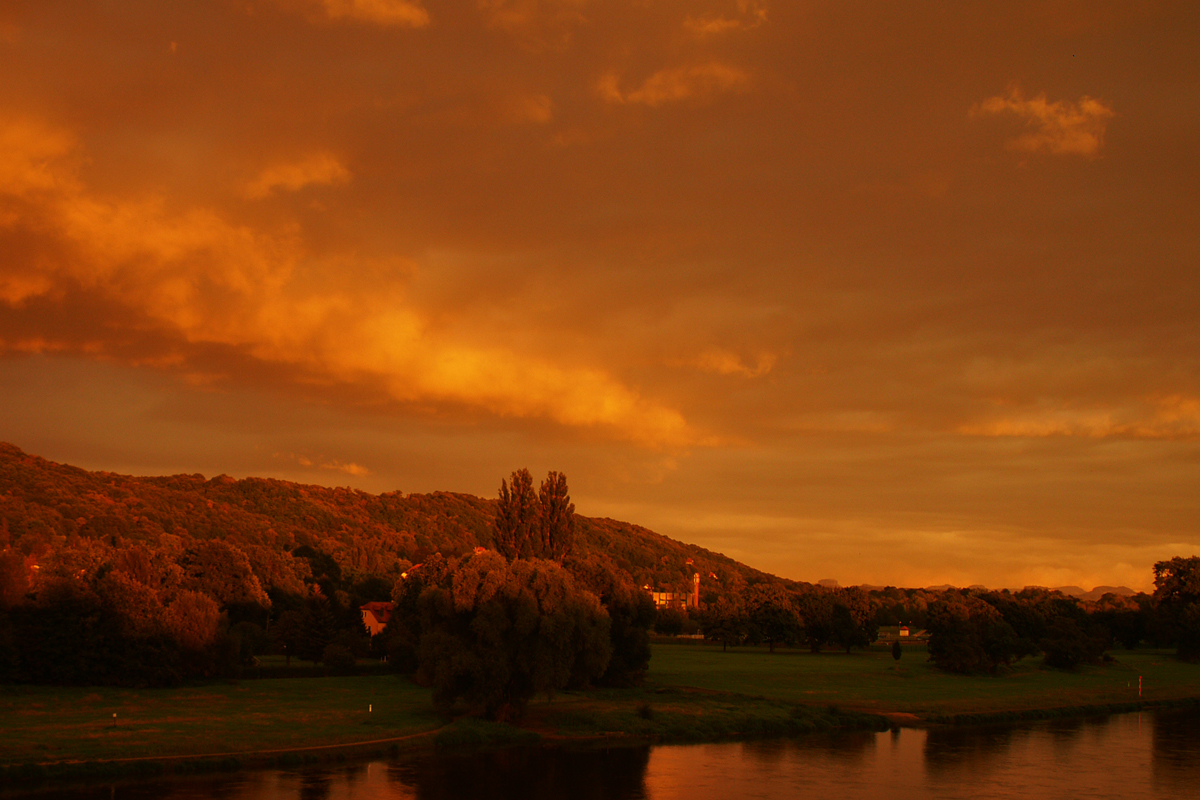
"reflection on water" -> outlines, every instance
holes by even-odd
[[[1152,732],[1153,774],[1154,785],[1163,795],[1172,794],[1182,797],[1196,794],[1200,785],[1200,767],[1200,714],[1159,713],[1149,720]]]
[[[714,800],[728,798],[791,798],[819,791],[841,798],[1080,798],[1175,798],[1195,795],[1200,782],[1200,713],[1162,713],[1053,721],[1019,726],[847,733],[803,738],[686,746],[636,747],[589,751],[569,751],[535,748],[474,755],[434,756],[324,768],[262,771],[181,781],[93,787],[29,795],[40,799],[177,800],[217,797],[239,800],[522,800]]]
[[[647,746],[598,751],[560,751],[548,749],[517,749],[482,755],[416,759],[391,765],[388,773],[400,797],[412,796],[424,800],[454,800],[458,798],[487,798],[519,800],[545,798],[576,798],[580,800],[633,800],[647,796],[643,782],[651,751]]]

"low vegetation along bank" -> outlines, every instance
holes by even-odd
[[[791,735],[837,727],[880,728],[890,725],[1021,720],[1081,711],[1099,713],[1187,703],[1200,693],[1200,666],[1179,662],[1167,651],[1120,652],[1115,662],[1074,672],[1048,669],[1030,660],[1001,677],[962,676],[934,669],[920,650],[909,647],[898,662],[883,648],[849,655],[784,649],[738,648],[724,652],[718,647],[656,645],[646,684],[637,688],[572,691],[535,699],[517,725],[435,713],[429,691],[404,677],[389,674],[249,680],[166,689],[74,688],[26,686],[0,688],[0,751],[5,782],[143,775],[288,764],[451,746],[499,746],[545,742],[697,741],[764,735]]]

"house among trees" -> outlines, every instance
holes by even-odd
[[[662,592],[653,590],[649,585],[643,587],[650,595],[657,609],[668,608],[684,611],[690,609],[699,609],[699,573],[693,573],[693,588],[691,592]]]
[[[387,624],[394,609],[394,602],[374,601],[361,606],[360,608],[364,625],[372,637],[380,633]]]

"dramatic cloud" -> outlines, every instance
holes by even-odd
[[[75,290],[134,313],[140,324],[160,326],[191,346],[226,345],[260,361],[302,369],[305,375],[347,384],[379,388],[393,400],[404,403],[445,402],[479,408],[500,416],[548,418],[566,426],[602,429],[605,436],[657,445],[683,445],[693,437],[680,413],[641,398],[599,369],[559,364],[498,346],[438,337],[420,312],[405,301],[402,286],[316,289],[306,284],[305,272],[313,268],[301,243],[286,229],[265,233],[227,221],[221,214],[202,207],[171,212],[159,198],[98,198],[60,161],[73,137],[50,126],[21,120],[0,125],[0,140],[9,144],[0,170],[13,179],[0,194],[20,203],[4,221],[6,228],[50,234],[73,254],[62,262],[40,257],[7,261],[0,271],[0,296],[13,307],[37,297]],[[280,185],[294,190],[320,176],[340,174],[337,162],[319,159],[297,166],[270,170],[257,182],[253,197]],[[72,349],[70,344],[39,338],[7,341],[9,348],[40,351]],[[121,324],[114,318],[76,347],[107,351],[103,330]]]
[[[1103,146],[1106,129],[1115,112],[1101,101],[1085,96],[1076,102],[1064,101],[1049,102],[1044,93],[1029,99],[1025,98],[1018,87],[1011,86],[1007,95],[990,97],[972,108],[970,113],[975,116],[989,116],[1012,115],[1024,120],[1029,131],[1009,140],[1008,145],[1011,149],[1026,152],[1046,152],[1054,154],[1068,154],[1096,157]]]

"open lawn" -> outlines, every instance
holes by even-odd
[[[397,675],[256,680],[168,689],[125,689],[98,687],[0,686],[0,763],[11,763],[237,753],[276,748],[297,748],[404,736],[438,728],[445,721],[433,712],[429,691]]]
[[[910,714],[923,718],[1137,702],[1139,674],[1144,679],[1143,701],[1165,701],[1200,697],[1200,665],[1180,664],[1168,652],[1117,652],[1117,662],[1072,673],[1042,668],[1040,659],[1026,659],[1003,677],[955,676],[934,670],[923,650],[910,646],[898,664],[884,649],[851,654],[739,648],[724,652],[713,645],[655,645],[647,682],[642,687],[566,692],[533,701],[521,726],[541,736],[570,739],[631,736],[697,740],[734,735],[791,733],[839,725],[872,726],[879,721],[849,713]],[[410,745],[488,743],[527,737],[531,734],[473,720],[447,721],[434,713],[429,691],[400,676],[371,674],[348,677],[275,678],[162,689],[1,686],[0,696],[0,764],[238,754],[386,740],[437,731],[436,736],[414,738]]]
[[[719,647],[659,646],[655,648],[648,679],[657,685],[691,687],[763,697],[794,703],[819,704],[878,713],[899,712],[920,716],[1007,711],[1132,702],[1138,701],[1138,676],[1143,676],[1143,700],[1158,701],[1200,696],[1200,665],[1180,663],[1167,651],[1117,651],[1115,662],[1102,666],[1086,666],[1074,673],[1044,668],[1040,658],[1023,659],[1009,673],[997,677],[952,675],[936,669],[928,660],[924,648],[907,647],[899,663],[883,648],[865,652],[812,654],[806,650],[778,650],[773,655],[764,648],[735,648],[723,653]]]

